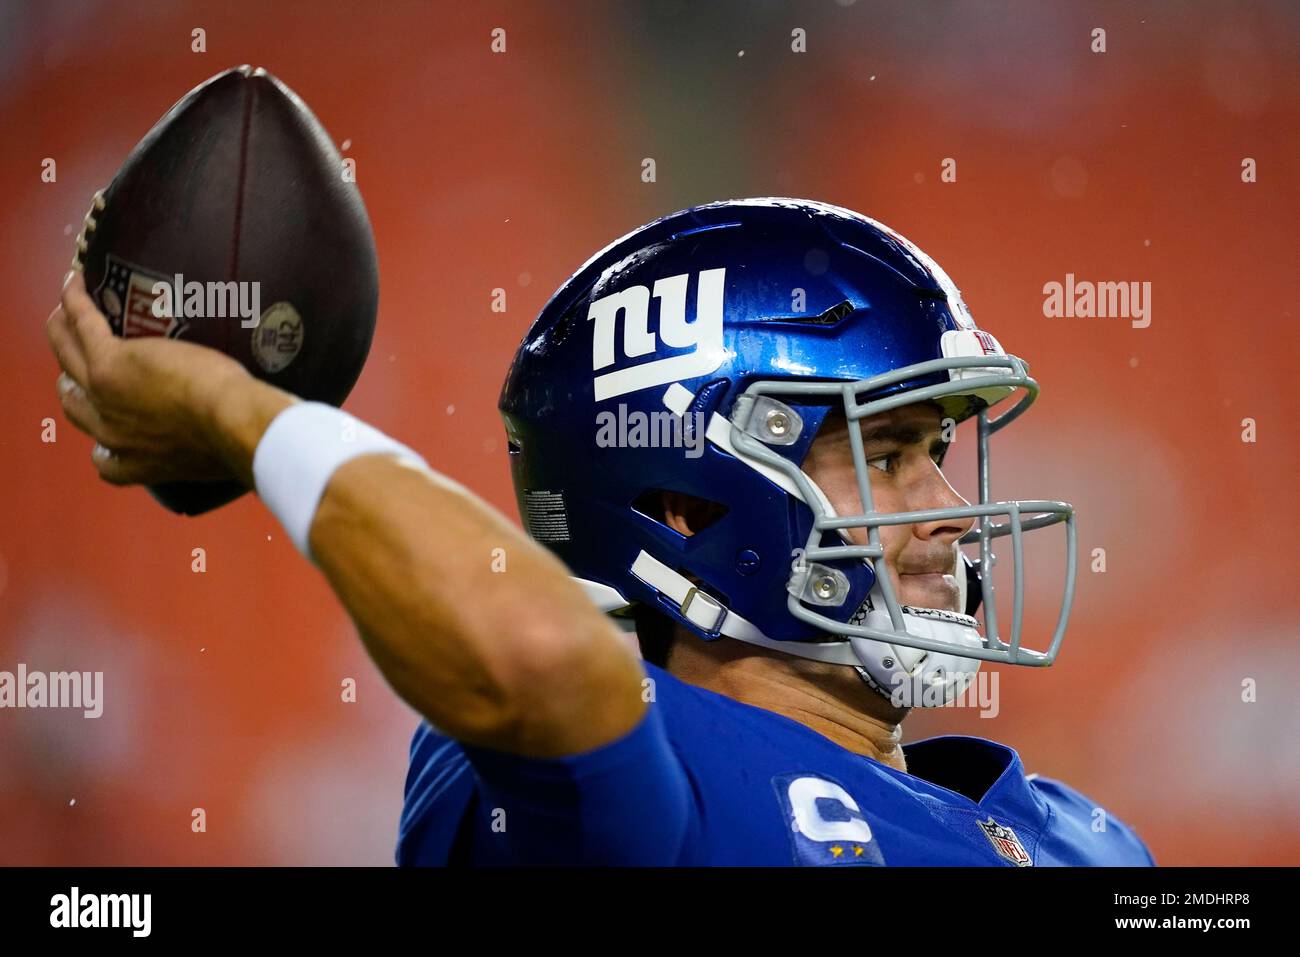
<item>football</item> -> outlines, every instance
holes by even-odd
[[[340,405],[358,379],[372,340],[378,301],[378,269],[373,234],[355,179],[320,122],[294,92],[265,70],[243,66],[217,74],[187,94],[162,117],[131,152],[106,189],[96,193],[78,239],[74,267],[83,269],[87,288],[120,337],[166,336],[213,347],[237,359],[255,376],[303,398]],[[174,512],[195,515],[227,503],[246,491],[239,483],[223,481],[170,483],[149,488],[156,499]]]

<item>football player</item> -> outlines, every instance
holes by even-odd
[[[255,379],[226,355],[179,341],[115,339],[74,273],[48,325],[66,415],[97,441],[92,457],[102,478],[122,484],[233,476],[257,491],[303,553],[322,569],[388,681],[425,719],[414,737],[396,858],[401,864],[858,865],[1150,865],[1154,858],[1130,828],[1065,783],[1027,773],[1013,748],[977,737],[949,735],[903,744],[900,725],[911,708],[948,704],[969,687],[982,661],[1033,667],[1051,665],[1061,645],[1073,593],[1075,540],[1073,509],[1060,502],[991,500],[989,440],[1030,406],[1039,391],[1025,364],[974,324],[953,282],[927,255],[886,227],[850,210],[805,200],[762,198],[707,204],[658,219],[603,248],[556,291],[522,342],[500,396],[518,502],[527,535],[402,444],[337,409],[296,399]],[[1022,536],[1055,525],[1065,541],[1066,574],[1056,626],[1041,651],[1023,645]],[[941,470],[954,425],[972,418],[977,429],[979,502],[956,494]],[[992,590],[995,543],[1015,557],[1009,614]]]

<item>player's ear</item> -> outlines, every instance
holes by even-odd
[[[685,493],[665,490],[661,492],[661,504],[663,516],[663,523],[681,534],[689,537],[712,524],[726,514],[726,507],[718,503],[699,498]]]

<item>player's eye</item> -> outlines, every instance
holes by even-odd
[[[886,455],[873,458],[867,460],[867,465],[872,468],[888,473],[896,469],[899,458],[898,453],[891,453]]]

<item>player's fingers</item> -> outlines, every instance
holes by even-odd
[[[91,402],[84,390],[68,373],[62,373],[58,378],[57,387],[61,405],[66,416],[73,425],[101,443],[106,442],[110,443],[119,438],[112,430],[107,427],[98,411]]]
[[[65,310],[61,305],[53,310],[46,322],[46,335],[59,364],[66,374],[79,383],[86,383],[87,369],[85,358],[78,341],[70,328]]]
[[[150,457],[136,453],[117,451],[98,443],[92,449],[91,458],[101,479],[115,485],[124,485],[137,484],[155,479],[157,467]]]
[[[84,353],[93,361],[98,351],[109,345],[114,338],[107,319],[100,311],[85,289],[83,272],[74,269],[66,276],[62,292],[62,305],[68,315],[70,325]]]
[[[178,457],[171,451],[114,448],[101,442],[92,451],[92,459],[100,476],[104,481],[117,485],[148,484],[181,480],[192,481],[210,481],[230,478],[229,471],[216,461]]]

